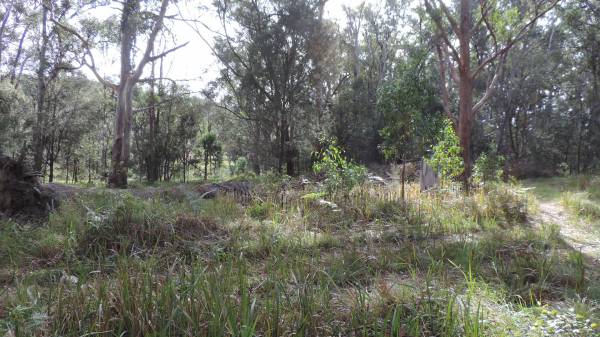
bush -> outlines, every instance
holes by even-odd
[[[486,207],[491,211],[495,218],[504,218],[507,223],[522,223],[527,219],[528,205],[527,195],[523,192],[513,187],[499,183],[495,188],[487,191],[487,198]],[[498,217],[495,213],[499,213],[503,217]]]
[[[458,138],[454,131],[451,120],[445,120],[445,125],[438,136],[438,143],[433,148],[433,156],[427,161],[430,166],[437,170],[440,175],[442,186],[445,180],[457,178],[463,172],[464,168],[462,157],[460,156],[461,150]]]
[[[325,174],[325,179],[324,184],[328,193],[333,193],[339,190],[348,191],[358,184],[364,181],[367,171],[364,166],[354,163],[345,156],[344,152],[338,145],[334,138],[321,140],[322,150],[313,154],[317,159],[313,165],[313,169],[316,173]]]
[[[87,256],[105,256],[120,252],[127,252],[132,249],[150,249],[163,246],[168,242],[173,241],[171,229],[165,217],[158,213],[158,205],[148,205],[144,202],[131,196],[127,196],[118,202],[115,208],[103,215],[95,215],[89,220],[91,226],[82,234],[78,244],[80,253]]]
[[[231,175],[242,175],[246,173],[248,169],[248,161],[246,157],[241,156],[236,159],[236,160],[231,167],[230,165],[230,171]]]
[[[269,202],[256,202],[247,208],[246,213],[251,217],[255,219],[261,220],[265,220],[272,216],[274,208],[273,204]]]
[[[476,161],[474,167],[474,172],[473,177],[476,182],[480,183],[484,183],[495,182],[499,181],[502,174],[502,166],[504,162],[504,157],[498,154],[494,145],[492,150],[487,153],[483,153]]]

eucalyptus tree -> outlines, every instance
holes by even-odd
[[[252,142],[255,153],[261,152],[261,148],[268,148],[267,154],[276,157],[274,165],[279,171],[292,175],[296,173],[295,161],[298,153],[298,142],[304,130],[299,127],[302,121],[306,121],[315,110],[311,107],[311,81],[315,73],[315,66],[325,54],[320,50],[329,46],[320,42],[328,34],[322,34],[322,15],[324,0],[295,1],[291,0],[277,1],[272,0],[266,1],[245,0],[227,1],[220,0],[215,3],[222,25],[222,34],[215,39],[214,50],[222,65],[220,83],[226,89],[228,94],[224,99],[221,106],[243,120],[253,136]],[[270,166],[267,157],[249,156]]]
[[[117,102],[115,128],[113,136],[111,172],[108,178],[108,185],[112,187],[126,188],[130,153],[130,141],[133,111],[132,104],[133,89],[140,80],[145,68],[148,63],[155,61],[186,45],[187,43],[182,44],[158,53],[155,52],[155,42],[158,35],[164,28],[164,21],[169,5],[169,0],[161,0],[157,13],[153,12],[154,4],[150,1],[146,3],[140,0],[126,0],[121,2],[122,6],[119,24],[120,70],[118,83],[114,83],[100,74],[96,66],[92,50],[94,46],[93,36],[88,29],[89,36],[85,36],[75,28],[65,23],[60,23],[60,26],[80,39],[83,49],[82,63],[87,66],[101,83],[112,90],[117,95]],[[144,32],[148,33],[144,46],[137,46],[138,35]],[[134,61],[135,53],[138,49],[142,51],[141,57]]]
[[[468,189],[471,172],[471,135],[474,118],[492,94],[508,52],[523,39],[539,18],[556,6],[559,0],[523,1],[515,3],[484,0],[462,0],[455,2],[455,8],[450,7],[442,0],[424,0],[425,7],[435,26],[440,46],[438,53],[442,71],[448,71],[452,80],[458,88],[458,97],[459,101],[457,133],[460,140],[464,165],[464,187]],[[476,81],[483,80],[482,76],[487,73],[491,74],[484,85],[483,93],[475,103],[474,91]],[[474,48],[479,39],[487,42],[484,49]],[[443,97],[449,96],[445,91]],[[445,84],[442,89],[447,90]]]
[[[397,59],[405,33],[401,32],[401,22],[407,23],[407,18],[404,14],[405,8],[403,2],[392,0],[386,0],[380,6],[364,5],[355,8],[345,7],[346,25],[341,33],[342,44],[340,50],[344,57],[341,61],[343,65],[343,72],[345,80],[342,84],[333,109],[334,119],[333,131],[340,144],[344,146],[352,157],[365,162],[373,161],[381,159],[380,152],[372,150],[382,142],[379,131],[385,125],[384,116],[377,108],[378,91],[392,78]],[[410,27],[405,23],[404,28]]]
[[[2,71],[0,78],[10,82],[14,87],[18,88],[25,70],[29,76],[35,76],[36,82],[33,104],[36,116],[33,125],[31,145],[33,152],[33,168],[39,172],[45,167],[44,148],[44,141],[45,127],[48,111],[45,105],[48,88],[61,72],[77,69],[77,63],[74,59],[73,48],[73,40],[63,34],[53,22],[64,18],[77,11],[77,6],[68,2],[16,0],[5,4],[0,23],[0,67]]]

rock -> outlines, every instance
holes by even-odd
[[[44,217],[51,211],[58,207],[58,200],[53,190],[40,184],[38,178],[39,175],[34,172],[26,165],[7,156],[0,154],[0,212],[7,216]]]

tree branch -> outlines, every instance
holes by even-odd
[[[517,42],[524,37],[529,28],[541,17],[557,5],[559,0],[553,0],[549,6],[540,11],[536,7],[536,13],[534,17],[526,24],[521,27],[517,33],[514,38],[509,39],[509,40],[505,46],[491,55],[479,65],[471,75],[474,80],[479,74],[487,65],[495,60],[500,56],[505,57],[505,55],[514,45]]]
[[[166,56],[166,55],[179,49],[185,46],[189,43],[189,42],[190,41],[186,42],[177,46],[167,50],[157,55],[150,57],[149,62],[156,61],[156,60]]]
[[[93,55],[91,51],[89,41],[86,39],[74,29],[63,24],[53,19],[50,19],[54,24],[73,35],[82,42],[82,46],[85,50],[82,59],[82,63],[87,66],[98,80],[100,82],[105,86],[111,89],[116,92],[119,86],[109,81],[104,78],[98,73]],[[86,56],[89,56],[91,64],[87,62]]]
[[[494,75],[492,79],[488,85],[482,98],[474,105],[473,110],[473,114],[475,114],[480,110],[491,95],[493,93],[494,87],[497,81],[501,74],[505,59],[506,55],[504,54],[500,60],[500,61],[496,68]]]
[[[428,0],[425,1],[426,10],[434,22],[438,30],[440,36],[448,47],[451,49],[452,55],[456,62],[460,64],[460,59],[459,54],[455,47],[450,43],[448,35],[442,23],[442,18],[437,14],[435,9]],[[456,29],[455,32],[459,32]]]
[[[134,71],[132,77],[135,82],[141,77],[144,68],[147,63],[151,61],[152,57],[151,56],[154,46],[155,41],[158,34],[162,28],[163,24],[163,20],[165,16],[169,1],[170,0],[162,0],[161,5],[160,11],[158,15],[155,23],[150,33],[143,56],[141,60]]]
[[[452,16],[452,15],[447,7],[443,2],[442,0],[438,0],[439,5],[443,13],[444,13],[448,20],[450,24],[452,29],[456,32],[458,32],[460,29],[457,22],[456,21]]]

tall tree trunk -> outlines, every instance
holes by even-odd
[[[13,61],[12,62],[12,66],[10,72],[10,83],[14,85],[16,89],[17,85],[18,87],[17,68],[19,67],[20,61],[21,56],[23,52],[23,46],[25,38],[28,32],[29,26],[28,24],[24,29],[20,39],[18,47],[17,52]]]
[[[42,37],[38,55],[39,59],[39,63],[37,71],[37,92],[36,121],[33,134],[33,146],[34,158],[33,169],[41,172],[43,164],[43,154],[44,150],[43,133],[43,129],[45,122],[45,115],[44,106],[46,91],[45,73],[47,69],[48,64],[46,55],[48,42],[47,26],[48,10],[44,3],[42,3],[41,32]]]
[[[136,27],[135,18],[132,17],[139,5],[139,0],[126,0],[123,5],[120,30],[121,36],[121,46],[120,55],[121,59],[120,82],[117,93],[117,106],[115,126],[114,140],[112,148],[112,171],[109,177],[108,184],[110,187],[123,188],[127,188],[127,180],[129,159],[132,109],[132,93],[135,82],[132,72],[132,64],[131,59]]]
[[[159,155],[157,145],[158,132],[157,131],[158,126],[157,123],[157,111],[155,95],[155,86],[154,73],[155,63],[152,61],[151,71],[150,94],[149,98],[148,119],[148,138],[149,144],[146,156],[146,175],[148,182],[152,183],[158,180],[158,171],[159,161],[158,159]]]
[[[209,158],[208,153],[205,149],[204,158],[204,178],[205,182],[207,180],[208,166]]]
[[[92,163],[91,154],[88,154],[87,166],[88,172],[88,185],[91,185],[92,181],[92,173],[91,175],[92,169]]]
[[[67,183],[68,185],[69,179],[69,156],[68,151],[65,155],[65,166],[66,174],[65,183]]]
[[[133,83],[127,80],[119,87],[114,140],[112,148],[112,171],[109,177],[109,187],[127,188],[127,179],[130,147],[131,119],[132,110],[131,106],[132,102],[132,95]]]
[[[74,157],[73,162],[73,173],[72,171],[73,181],[76,183],[78,183],[78,175],[79,171],[78,166],[78,161],[77,157]]]
[[[470,58],[470,38],[472,22],[471,0],[461,0],[460,5],[460,32],[458,37],[459,41],[460,62],[459,67],[459,111],[458,134],[462,150],[462,154],[464,165],[463,181],[465,189],[468,191],[470,183],[471,169],[471,132],[473,117],[473,81],[471,73]]]
[[[462,156],[464,163],[463,183],[466,189],[468,190],[470,184],[469,179],[471,175],[471,132],[473,121],[472,114],[473,116],[472,109],[473,105],[472,92],[473,91],[472,82],[469,75],[465,76],[461,75],[461,80],[459,88],[459,111],[458,134],[462,151]]]
[[[448,48],[440,41],[438,37],[435,46],[438,59],[439,67],[439,75],[440,73],[439,82],[440,90],[442,98],[442,101],[444,112],[448,118],[450,118],[455,122],[450,109],[450,101],[446,78],[447,52],[443,49]]]
[[[55,161],[53,157],[49,157],[48,160],[49,169],[49,173],[48,182],[51,183],[53,182],[54,176],[54,163]]]

